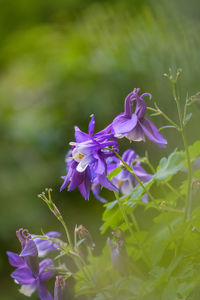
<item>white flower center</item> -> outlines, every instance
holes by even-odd
[[[78,161],[78,164],[76,168],[76,169],[78,172],[82,172],[85,171],[85,170],[89,164],[91,159],[89,155],[87,155],[80,153],[78,149],[76,148],[74,148],[72,152],[72,157],[77,163]]]

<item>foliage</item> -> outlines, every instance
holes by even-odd
[[[101,233],[109,235],[101,254],[93,255],[94,244],[90,232],[83,226],[75,227],[73,241],[71,237],[62,215],[52,199],[51,194],[51,189],[48,189],[39,196],[47,205],[59,222],[63,225],[66,235],[66,241],[63,242],[59,239],[54,239],[49,234],[39,236],[40,239],[57,246],[56,251],[60,252],[55,259],[58,274],[64,275],[64,281],[72,277],[76,280],[75,289],[76,296],[86,295],[88,299],[102,300],[111,299],[142,299],[146,300],[189,299],[197,300],[198,296],[200,280],[200,209],[198,201],[199,193],[200,175],[198,161],[200,153],[200,141],[196,141],[193,145],[188,146],[185,131],[186,122],[181,113],[179,103],[179,98],[175,92],[174,97],[179,115],[179,125],[175,124],[175,126],[183,138],[185,149],[181,151],[175,150],[167,157],[161,159],[156,169],[151,164],[147,154],[144,158],[136,156],[132,150],[127,150],[126,155],[134,155],[133,164],[129,164],[116,152],[108,146],[113,145],[105,134],[104,143],[109,148],[98,150],[98,154],[94,151],[94,156],[103,159],[103,155],[114,155],[115,161],[119,160],[120,164],[106,176],[112,181],[122,174],[120,179],[136,178],[136,185],[130,193],[120,196],[114,189],[114,194],[116,199],[105,204],[102,220]],[[136,168],[141,162],[151,168],[153,174],[148,181],[144,182],[137,176]],[[98,144],[104,138],[101,132],[93,135],[93,129],[89,135],[83,135],[80,139],[86,138],[86,142],[77,143],[76,147],[88,147],[88,137],[92,139],[89,145],[94,147],[92,143]],[[73,155],[70,161],[79,165],[84,155],[75,156],[79,148],[73,148]],[[168,77],[173,87],[177,82],[180,72],[174,77],[170,70]],[[95,164],[93,175],[98,180],[98,169]],[[94,120],[94,116],[89,124],[92,129]],[[186,101],[184,110],[187,110],[188,99]],[[178,185],[174,186],[175,178],[177,178]],[[145,172],[140,166],[140,172]],[[144,216],[149,216],[146,221]],[[80,129],[74,129],[79,133]],[[95,161],[93,157],[91,164]],[[160,112],[159,107],[156,112]],[[130,175],[135,177],[126,177]]]
[[[39,233],[41,227],[46,231],[50,227],[55,229],[56,223],[36,198],[37,192],[47,186],[52,186],[58,207],[62,207],[70,228],[77,223],[84,223],[95,238],[96,245],[95,256],[100,252],[106,236],[110,234],[115,223],[127,231],[117,204],[114,206],[117,211],[112,224],[105,220],[101,227],[105,229],[105,235],[98,237],[98,230],[103,206],[92,198],[88,204],[81,200],[77,193],[65,193],[59,194],[60,176],[64,174],[65,169],[62,164],[66,149],[65,138],[68,143],[72,136],[71,128],[76,124],[86,129],[88,114],[96,113],[99,129],[120,110],[121,102],[125,95],[133,86],[147,88],[151,91],[159,105],[177,121],[177,116],[170,99],[168,90],[161,76],[169,66],[181,66],[184,71],[181,88],[181,95],[185,96],[189,89],[193,95],[199,90],[199,3],[195,0],[191,2],[175,1],[128,1],[81,1],[61,0],[57,1],[21,0],[17,2],[9,0],[1,2],[0,31],[1,35],[0,70],[0,125],[1,140],[0,159],[1,163],[0,186],[0,196],[2,200],[0,224],[0,232],[2,249],[0,260],[2,284],[1,289],[2,299],[20,299],[24,296],[14,294],[17,288],[9,283],[9,275],[11,271],[7,265],[7,257],[3,254],[11,245],[14,250],[18,245],[13,238],[13,234],[18,226],[26,226]],[[138,185],[132,200],[122,200],[127,213],[133,212],[144,234],[150,227],[153,217],[160,212],[166,212],[165,202],[170,206],[166,209],[181,209],[187,192],[186,173],[187,165],[184,157],[185,170],[178,172],[176,176],[169,176],[168,183],[174,187],[177,193],[168,188],[164,181],[155,181],[151,185],[151,192],[155,197],[155,202],[144,205],[141,200],[143,191]],[[159,150],[148,144],[149,154],[153,165],[157,168],[158,162],[162,156],[168,157],[177,146],[179,154],[182,144],[176,136],[175,130],[166,126],[162,132],[169,142],[168,150]],[[190,106],[193,115],[186,127],[189,144],[199,137],[199,119],[198,114],[199,100],[198,95],[192,98],[195,104]],[[193,208],[198,205],[197,183],[194,183]],[[133,147],[142,155],[145,148],[143,143],[134,143]],[[195,152],[190,154],[192,162],[199,155],[198,140]],[[193,178],[198,180],[199,176],[194,163]],[[103,191],[108,199],[114,201],[109,194]],[[156,125],[164,125],[158,117]],[[198,289],[194,292],[198,300]]]

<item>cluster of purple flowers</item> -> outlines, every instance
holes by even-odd
[[[110,126],[99,132],[94,135],[95,121],[93,114],[90,121],[89,126],[88,134],[83,132],[77,127],[75,127],[75,138],[76,142],[71,142],[72,150],[67,154],[66,159],[66,164],[67,174],[64,178],[64,182],[61,188],[62,191],[69,183],[68,189],[69,191],[74,190],[77,186],[85,199],[89,199],[89,195],[92,183],[97,182],[104,187],[110,190],[116,190],[116,188],[107,178],[107,168],[106,159],[114,154],[106,147],[111,147],[117,151],[118,151],[118,145],[116,139],[111,131],[112,127]]]
[[[36,290],[38,290],[38,293],[41,300],[61,300],[67,298],[58,297],[58,295],[62,295],[64,292],[66,283],[61,276],[56,276],[55,286],[54,293],[54,299],[52,296],[47,287],[47,282],[56,274],[56,270],[53,262],[51,258],[46,258],[39,262],[39,257],[42,257],[51,251],[58,251],[60,248],[53,241],[49,240],[44,240],[29,233],[28,230],[19,229],[16,233],[18,239],[21,244],[22,250],[20,254],[15,253],[7,251],[9,262],[13,267],[16,267],[16,269],[11,275],[17,284],[21,285],[20,292],[27,296],[31,296],[32,293]],[[57,232],[50,232],[46,234],[46,237],[53,238],[58,238],[61,234]]]
[[[68,153],[66,157],[66,168],[67,174],[63,177],[64,181],[61,190],[68,187],[69,192],[77,188],[85,199],[89,199],[90,189],[97,199],[104,203],[106,200],[100,196],[101,187],[119,192],[123,194],[129,194],[138,183],[138,180],[145,182],[149,181],[152,175],[146,173],[140,164],[137,154],[131,149],[126,150],[120,160],[116,155],[119,150],[117,139],[125,137],[131,141],[145,141],[145,136],[159,146],[164,148],[167,143],[158,130],[150,121],[145,118],[146,108],[146,104],[143,98],[148,95],[151,99],[151,94],[146,93],[139,96],[139,89],[135,89],[125,98],[125,110],[115,118],[112,123],[100,132],[94,133],[95,125],[94,115],[92,115],[89,124],[88,133],[82,132],[76,125],[75,130],[75,142],[71,142],[72,149]],[[17,269],[11,275],[17,284],[21,285],[20,292],[29,296],[37,289],[41,300],[62,300],[66,299],[66,282],[64,276],[60,275],[56,276],[54,292],[54,298],[48,289],[47,283],[56,273],[56,268],[52,259],[48,258],[39,261],[39,258],[45,256],[52,251],[60,251],[62,242],[59,240],[60,234],[57,232],[49,232],[43,237],[29,234],[28,230],[21,229],[16,233],[17,237],[21,244],[22,250],[20,254],[7,251],[10,264]],[[116,245],[109,244],[114,250],[124,252],[123,240],[117,239]],[[111,182],[108,178],[108,174],[118,167],[122,169],[113,177]],[[136,177],[123,166],[127,166],[131,167]],[[118,265],[116,254],[112,260]],[[145,195],[142,200],[147,202],[147,195]],[[134,114],[132,111],[135,102],[135,109]],[[84,234],[88,232],[84,231]]]
[[[115,152],[118,152],[118,144],[117,139],[125,137],[131,141],[145,141],[145,136],[160,147],[165,147],[167,143],[154,124],[145,118],[146,108],[146,104],[143,98],[146,96],[153,97],[148,92],[138,96],[140,89],[135,89],[125,98],[125,110],[114,119],[112,123],[103,130],[94,134],[95,120],[92,114],[88,132],[89,133],[83,133],[76,125],[75,130],[75,138],[76,142],[71,142],[72,150],[69,151],[66,157],[66,167],[67,175],[63,176],[64,182],[61,188],[61,190],[68,186],[68,191],[71,191],[78,187],[79,190],[85,199],[89,199],[90,190],[92,190],[96,198],[105,203],[105,200],[98,195],[102,186],[110,190],[120,191],[124,194],[130,193],[133,188],[137,183],[132,175],[126,170],[122,170],[118,175],[114,177],[112,182],[107,178],[107,174],[113,169],[121,165],[119,159],[115,156]],[[149,180],[151,176],[141,167],[139,162],[135,163],[137,156],[133,150],[127,150],[122,157],[129,166],[133,167],[136,175],[144,182]],[[132,112],[133,103],[135,103],[135,113]]]

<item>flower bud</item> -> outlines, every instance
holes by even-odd
[[[55,286],[54,291],[54,300],[66,300],[67,298],[67,289],[66,280],[65,280],[63,275],[58,275],[60,276],[56,276]]]

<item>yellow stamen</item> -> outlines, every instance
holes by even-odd
[[[83,154],[79,153],[77,155],[72,157],[74,159],[79,158],[77,159],[81,159],[85,156]]]
[[[119,188],[123,185],[124,181],[123,180],[119,180],[118,184],[118,188]]]

